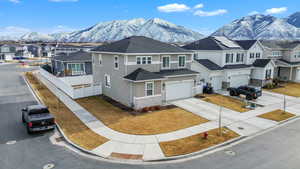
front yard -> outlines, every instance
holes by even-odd
[[[31,73],[26,73],[25,76],[29,82],[33,89],[36,94],[41,98],[44,103],[49,109],[50,111],[55,117],[56,122],[61,128],[65,134],[71,141],[79,146],[84,148],[88,150],[91,150],[108,141],[108,139],[97,134],[92,131],[86,126],[82,123],[80,119],[75,115],[61,102],[57,98],[49,89],[45,86]]]
[[[272,89],[265,89],[265,90],[281,94],[287,95],[289,96],[300,97],[300,83],[296,83],[288,82],[289,83],[284,83],[283,82],[282,87],[280,87]]]
[[[276,121],[278,122],[286,120],[295,116],[295,115],[288,112],[284,112],[283,110],[277,110],[270,112],[257,116],[263,118],[270,120]]]
[[[78,99],[75,101],[83,107],[106,125],[112,129],[123,133],[139,135],[149,135],[165,133],[189,127],[208,122],[208,120],[201,117],[190,112],[184,110],[180,108],[174,108],[150,112],[137,115],[133,115],[128,112],[124,111],[117,107],[111,104],[99,96],[87,97],[89,98]]]
[[[219,129],[217,128],[218,129],[214,129],[207,132],[208,134],[208,138],[206,139],[202,138],[204,137],[204,133],[197,134],[192,136],[172,141],[165,142],[161,142],[160,145],[161,149],[162,149],[164,154],[168,157],[182,155],[188,154],[202,150],[208,148],[212,146],[217,145],[232,139],[240,136],[236,133],[226,128],[222,128],[222,136],[219,135]]]
[[[230,109],[234,111],[241,112],[246,112],[250,110],[251,109],[245,108],[246,105],[247,104],[242,101],[231,97],[218,94],[205,94],[200,96],[203,96],[202,100],[208,102],[224,107]]]

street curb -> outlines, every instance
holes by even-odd
[[[87,150],[77,145],[67,138],[67,137],[64,133],[60,126],[56,122],[56,127],[59,132],[64,138],[68,144],[69,144],[75,148],[85,153],[99,157],[106,159],[107,159],[107,158],[100,156],[96,154],[89,150]],[[22,76],[30,90],[33,94],[36,100],[40,103],[44,104],[42,100],[34,91],[32,87],[29,83],[27,79],[23,74]]]

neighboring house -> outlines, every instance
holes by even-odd
[[[13,45],[5,44],[1,45],[0,46],[0,60],[13,60],[14,56],[15,58],[16,49]]]
[[[52,56],[59,55],[61,53],[72,53],[80,51],[80,50],[88,52],[89,51],[93,48],[95,47],[89,46],[78,46],[72,45],[62,44],[58,44],[53,48],[52,49]]]
[[[212,36],[194,42],[187,45],[183,46],[184,49],[190,50],[194,52],[194,58],[195,60],[192,65],[192,70],[200,72],[199,77],[201,81],[207,84],[212,86],[216,90],[226,89],[229,87],[237,87],[243,85],[248,85],[250,81],[250,78],[252,66],[251,64],[247,64],[248,61],[247,56],[247,52],[240,45],[233,41],[225,37]]]
[[[48,58],[52,57],[52,51],[54,48],[55,47],[47,44],[41,44],[41,56],[43,57],[47,57]]]
[[[264,57],[267,58],[271,59],[275,62],[276,66],[275,72],[274,73],[274,77],[280,79],[280,80],[289,81],[300,82],[300,42],[298,41],[270,41],[262,40],[261,43],[263,45],[264,49]]]
[[[168,44],[145,37],[139,36],[133,36],[128,38],[115,42],[97,47],[95,49],[91,50],[93,58],[93,78],[95,84],[102,84],[102,90],[103,94],[127,106],[137,109],[145,107],[160,105],[173,100],[192,97],[199,92],[201,92],[201,86],[198,86],[197,78],[198,72],[192,71],[191,68],[191,64],[193,60],[193,52]]]
[[[41,46],[34,44],[29,44],[31,45],[26,45],[27,50],[31,57],[42,57],[42,53],[41,52],[42,50]]]
[[[74,76],[91,75],[93,71],[92,70],[92,57],[90,53],[83,51],[77,51],[79,52],[69,53],[62,53],[52,58],[51,59],[52,69],[52,73],[57,76],[61,77],[70,76]]]

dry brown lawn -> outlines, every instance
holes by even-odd
[[[176,140],[166,142],[162,142],[161,141],[160,146],[164,153],[167,157],[182,155],[188,154],[202,150],[208,148],[212,146],[217,145],[237,137],[239,137],[240,136],[236,133],[226,128],[222,128],[222,136],[219,135],[219,128],[208,131],[208,138],[206,139],[203,138],[204,134],[202,133],[188,137]]]
[[[296,83],[288,82],[290,83],[285,83],[284,82],[283,87],[281,87],[273,89],[265,89],[265,90],[273,92],[282,94],[290,96],[299,97],[300,97],[300,83]]]
[[[282,111],[284,110],[277,110],[270,112],[257,116],[259,117],[275,121],[279,122],[290,118],[295,116],[294,114],[287,112]]]
[[[206,94],[204,99],[203,97],[202,100],[224,107],[225,107],[232,110],[239,112],[246,112],[250,110],[250,109],[245,108],[246,104],[242,101],[237,99],[231,98],[231,97],[218,94]]]
[[[175,108],[157,111],[142,114],[138,115],[133,115],[114,106],[103,99],[99,96],[95,96],[76,100],[79,104],[85,108],[106,125],[112,129],[123,133],[141,135],[148,135],[165,133],[189,127],[207,122],[208,120],[200,117],[192,113],[179,108]]]
[[[26,73],[25,75],[36,94],[37,93],[53,115],[55,116],[55,120],[62,129],[65,134],[71,141],[79,146],[84,148],[88,150],[91,150],[108,141],[109,140],[97,134],[92,131],[79,120],[63,103],[58,101],[57,97],[48,89],[41,83],[38,80],[32,73]]]

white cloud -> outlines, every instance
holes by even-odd
[[[198,4],[194,6],[194,10],[195,9],[203,8],[205,6],[202,4]]]
[[[15,3],[20,3],[20,0],[9,0],[10,2]]]
[[[229,12],[225,9],[217,9],[219,10],[211,11],[206,11],[198,10],[194,12],[194,15],[199,16],[213,16],[222,15],[226,13],[227,13]]]
[[[279,14],[287,11],[288,8],[286,7],[281,7],[279,8],[271,8],[266,10],[265,13],[268,14]]]
[[[190,9],[190,7],[189,7],[184,4],[179,4],[175,3],[173,4],[169,4],[162,6],[157,7],[157,8],[160,12],[164,12],[168,13],[173,12],[182,12],[186,11]]]
[[[78,2],[80,0],[48,0],[51,2]]]
[[[260,13],[257,11],[253,11],[247,14],[250,15],[255,15]]]

